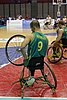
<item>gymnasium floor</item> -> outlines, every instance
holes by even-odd
[[[30,33],[31,31],[27,29],[23,30],[7,31],[6,27],[2,28],[0,28],[0,100],[5,100],[3,99],[9,100],[10,97],[10,100],[16,99],[17,100],[22,99],[20,98],[21,96],[21,91],[19,83],[14,85],[11,84],[16,81],[19,78],[21,70],[23,66],[18,67],[13,65],[9,63],[5,55],[5,45],[9,37],[10,38],[12,35],[17,34],[23,34],[25,35]],[[50,100],[67,100],[67,61],[65,59],[61,59],[63,60],[63,63],[59,62],[55,64],[52,64],[48,62],[47,58],[45,56],[45,59],[50,65],[54,72],[56,76],[57,80],[57,88],[55,93],[53,95],[51,90],[48,86],[42,85],[35,85],[32,87],[26,87],[24,92],[25,92],[23,100],[24,98],[25,100],[27,99],[31,100],[29,99],[33,99],[37,100],[35,99],[41,100],[39,99]],[[56,34],[55,30],[42,30],[45,35],[46,33],[46,37],[47,36],[49,40],[49,45],[54,39],[55,41],[56,35]]]

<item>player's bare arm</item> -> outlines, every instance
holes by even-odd
[[[25,48],[28,44],[33,38],[33,34],[29,34],[29,36],[28,34],[22,43],[21,46],[21,51],[25,59],[29,58],[28,57],[26,53]]]

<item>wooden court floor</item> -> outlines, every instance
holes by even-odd
[[[19,30],[21,29],[17,30],[7,30],[7,28],[0,28],[0,48],[5,46],[6,40],[4,39],[8,39],[12,36],[16,34],[21,34],[26,36],[26,35],[31,33],[31,30],[29,29],[25,29]],[[56,30],[45,30],[41,29],[41,30],[43,34],[48,33],[48,34],[51,33],[56,33]],[[55,41],[56,36],[49,36],[51,35],[47,36],[47,37],[49,41],[49,45],[54,39]],[[5,41],[5,42],[4,43],[4,41]]]

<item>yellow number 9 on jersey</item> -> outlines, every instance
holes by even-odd
[[[38,51],[41,51],[42,47],[43,47],[43,45],[42,41],[39,41],[38,44]]]

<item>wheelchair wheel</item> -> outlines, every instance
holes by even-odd
[[[11,37],[7,42],[5,48],[6,58],[7,56],[8,61],[14,65],[19,66],[23,65],[23,59],[24,59],[22,54],[23,53],[19,52],[20,46],[21,48],[21,43],[24,41],[25,37],[26,36],[20,35],[15,35]]]
[[[43,70],[42,69],[38,69],[41,70],[41,74],[38,72],[39,73],[35,72],[34,76],[30,76],[30,70],[27,67],[23,67],[22,71],[20,76],[20,79],[12,84],[14,84],[18,82],[20,83],[21,89],[22,91],[21,97],[23,98],[24,97],[24,88],[25,86],[28,86],[28,87],[34,85],[34,82],[36,82],[37,84],[41,85],[42,83],[44,87],[44,84],[47,85],[52,89],[52,92],[55,92],[56,89],[57,88],[57,80],[56,77],[52,69],[50,67],[47,62],[44,62],[44,69]],[[35,70],[37,70],[36,68]],[[27,72],[25,73],[25,71]],[[26,68],[26,69],[25,69]],[[26,69],[27,69],[27,70]],[[42,74],[42,75],[41,75]]]
[[[67,47],[65,48],[63,48],[63,58],[66,59],[67,59]]]
[[[27,86],[30,86],[30,85],[28,85],[28,83],[30,81],[30,84],[33,82],[33,83],[36,82],[37,84],[46,84],[49,85],[49,86],[51,89],[53,88],[53,89],[56,89],[57,86],[57,80],[55,75],[53,71],[47,62],[44,62],[44,70],[43,71],[40,69],[39,70],[41,70],[41,74],[38,72],[39,74],[36,74],[36,71],[37,69],[35,69],[35,74],[34,74],[34,77],[31,78],[31,79],[29,80],[29,77],[28,77],[28,79],[24,77],[29,76],[30,73],[29,73],[30,72],[28,68],[25,75],[24,75],[25,72],[24,71],[25,71],[25,68],[22,70],[21,77],[20,77],[20,85],[21,85],[21,87],[23,87],[23,84],[27,85]],[[34,78],[34,81],[33,81]],[[28,81],[29,80],[29,81]]]
[[[57,44],[56,46],[52,47],[50,46],[47,51],[47,57],[48,61],[52,63],[56,63],[60,61],[61,60],[63,55],[63,51],[61,46]]]
[[[51,87],[49,88],[53,88],[56,89],[57,85],[57,80],[55,75],[53,71],[47,62],[44,62],[44,75],[46,79],[47,84]]]
[[[38,77],[35,77],[36,82],[40,84],[45,84],[46,86],[46,84],[52,89],[56,89],[57,85],[57,80],[55,75],[53,71],[47,62],[44,62],[44,72],[41,68],[41,72],[42,76],[41,77],[39,73]]]

